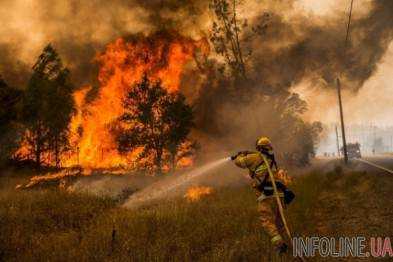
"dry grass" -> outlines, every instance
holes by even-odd
[[[272,253],[269,241],[259,225],[255,197],[249,187],[231,188],[218,188],[215,193],[195,202],[189,202],[182,198],[162,202],[156,205],[137,210],[129,210],[120,208],[115,200],[79,194],[72,194],[53,189],[44,189],[24,191],[16,191],[12,188],[21,178],[4,175],[0,179],[0,252],[0,260],[13,261],[178,261],[272,261]],[[332,174],[324,175],[317,172],[298,179],[293,187],[297,195],[296,201],[287,211],[295,235],[311,230],[311,217],[316,201]]]
[[[241,258],[252,260],[260,256],[266,256],[268,241],[261,233],[256,219],[255,198],[248,188],[222,190],[197,202],[192,202],[182,199],[178,199],[135,211],[120,208],[114,200],[78,194],[70,194],[54,189],[21,191],[3,189],[0,193],[0,248],[2,258],[6,260],[31,261],[40,261],[44,260],[57,261],[73,260],[84,261],[111,260],[164,261],[214,260],[218,261]]]

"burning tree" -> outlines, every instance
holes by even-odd
[[[173,95],[183,90],[183,77],[189,65],[193,63],[195,55],[208,54],[207,42],[203,39],[197,41],[174,32],[161,31],[148,35],[137,34],[126,38],[120,38],[108,44],[103,52],[99,53],[96,58],[99,68],[97,86],[85,86],[74,93],[77,111],[70,123],[71,136],[69,141],[73,149],[61,159],[65,165],[71,166],[76,164],[91,168],[103,168],[122,167],[133,168],[137,166],[143,166],[143,161],[136,161],[139,149],[126,154],[118,152],[117,132],[113,132],[113,128],[124,113],[123,101],[132,86],[141,81],[144,73],[148,73],[149,79],[160,80],[163,88]],[[184,166],[191,163],[184,157],[178,161],[181,157],[179,152],[176,157],[176,164]],[[183,149],[187,143],[183,143],[178,151],[184,153],[189,151]]]
[[[26,128],[25,138],[25,148],[21,148],[30,152],[29,156],[33,156],[37,167],[41,166],[43,155],[49,156],[54,155],[56,167],[60,165],[60,153],[67,149],[68,141],[68,126],[74,110],[74,101],[72,96],[73,88],[70,82],[70,77],[69,70],[63,66],[61,59],[54,48],[50,45],[47,45],[33,67],[33,73],[28,84],[25,94],[23,104],[23,121]]]
[[[181,93],[172,94],[162,87],[161,81],[157,81],[152,83],[145,74],[141,81],[133,86],[124,100],[125,113],[119,119],[124,128],[120,132],[117,138],[119,152],[126,152],[134,150],[137,148],[143,148],[139,158],[146,158],[152,157],[153,167],[157,169],[158,174],[162,173],[163,164],[166,162],[174,168],[176,160],[180,157],[184,156],[184,152],[180,152],[179,148],[187,142],[187,137],[193,125],[193,115],[192,108],[186,104],[185,98]],[[166,156],[170,155],[170,160]]]

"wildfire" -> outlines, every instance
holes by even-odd
[[[203,197],[209,195],[213,193],[213,188],[204,186],[197,186],[195,187],[191,187],[189,188],[184,196],[184,197],[190,201],[194,202],[199,200]]]
[[[67,179],[70,179],[75,178],[81,175],[83,175],[79,169],[66,169],[55,173],[49,173],[45,175],[39,175],[31,177],[28,183],[24,184],[19,184],[14,188],[17,189],[26,189],[31,188],[35,186],[40,185],[47,183],[57,183],[61,189],[66,189],[67,181]]]
[[[120,155],[117,151],[117,147],[111,130],[115,121],[123,112],[122,101],[127,91],[146,74],[153,80],[160,80],[165,88],[170,92],[179,92],[181,79],[185,65],[192,60],[197,50],[206,51],[204,40],[197,41],[179,36],[170,36],[157,34],[149,37],[138,37],[127,41],[121,38],[109,44],[104,52],[98,55],[96,59],[100,67],[98,78],[100,86],[96,95],[92,101],[87,102],[86,96],[93,91],[92,87],[86,87],[78,91],[74,95],[77,108],[77,113],[71,121],[71,134],[70,141],[73,149],[71,155],[64,156],[62,160],[66,166],[78,165],[91,168],[105,168],[119,166],[132,166],[135,159],[140,152],[140,149],[127,155]],[[190,162],[186,160],[182,162]]]

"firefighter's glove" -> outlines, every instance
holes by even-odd
[[[291,190],[287,189],[286,189],[283,191],[284,195],[284,203],[288,205],[289,204],[292,202],[295,197],[295,195]]]

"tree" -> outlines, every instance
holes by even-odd
[[[172,170],[174,170],[176,165],[176,159],[179,158],[179,159],[186,156],[196,148],[198,144],[190,142],[185,145],[182,143],[186,142],[188,134],[190,133],[192,127],[194,126],[193,121],[193,115],[192,108],[186,104],[185,97],[180,94],[166,100],[164,106],[164,110],[163,121],[168,124],[167,140],[166,147],[171,157],[171,161],[170,161]],[[179,150],[179,146],[188,146],[187,150]],[[179,151],[181,153],[179,156]]]
[[[302,165],[307,164],[310,156],[314,155],[314,149],[320,129],[316,128],[319,123],[311,124],[305,123],[301,118],[301,114],[306,111],[306,103],[296,94],[289,90],[291,83],[276,81],[269,81],[269,76],[264,79],[262,70],[257,70],[258,60],[263,59],[263,53],[251,53],[256,42],[261,42],[260,36],[265,36],[272,19],[271,14],[263,13],[256,25],[250,28],[246,19],[240,20],[236,11],[240,0],[211,0],[210,7],[214,15],[214,20],[212,24],[210,42],[221,59],[217,59],[218,68],[216,78],[220,80],[217,88],[209,88],[219,100],[213,104],[204,96],[198,105],[207,107],[210,113],[208,117],[217,109],[224,108],[227,115],[231,115],[231,121],[221,121],[215,131],[218,137],[225,135],[241,144],[251,141],[250,137],[254,137],[263,134],[270,136],[279,150],[290,156],[285,158],[293,159]],[[241,134],[240,140],[238,130],[248,129],[248,134]],[[210,126],[214,126],[213,120],[218,121],[216,116],[206,123]]]
[[[75,111],[74,99],[72,95],[73,87],[70,82],[69,73],[67,69],[59,70],[58,76],[54,80],[52,84],[52,88],[50,89],[48,106],[53,110],[48,111],[47,117],[47,121],[49,132],[49,141],[50,149],[55,159],[56,168],[60,166],[60,154],[69,149],[68,137],[69,135],[69,124],[72,116]]]
[[[252,54],[252,48],[249,44],[254,37],[264,35],[268,26],[270,19],[270,14],[266,12],[263,14],[262,19],[257,25],[250,28],[246,19],[240,20],[238,17],[237,10],[240,0],[211,0],[209,7],[213,11],[215,18],[212,24],[210,39],[217,54],[223,56],[225,61],[225,66],[229,68],[232,76],[237,80],[243,81],[247,79],[248,74],[247,69],[247,62]]]
[[[12,154],[17,147],[17,144],[19,136],[18,113],[19,110],[18,105],[22,97],[23,92],[15,88],[9,87],[5,82],[0,75],[0,102],[2,106],[0,108],[0,161],[3,162],[9,159]]]
[[[167,153],[171,155],[172,163],[174,163],[179,150],[179,146],[185,141],[193,124],[192,108],[186,104],[184,96],[180,94],[169,94],[161,85],[159,81],[152,83],[145,74],[140,83],[135,84],[128,93],[124,101],[125,112],[119,119],[123,127],[117,138],[119,151],[124,153],[135,149],[139,147],[143,148],[140,158],[152,157],[154,167],[160,175],[162,172],[162,168],[165,160],[163,156]]]
[[[33,73],[28,84],[25,95],[23,105],[23,118],[26,129],[25,139],[36,163],[37,167],[40,167],[42,163],[42,157],[44,153],[54,154],[56,167],[60,165],[60,160],[59,156],[62,151],[66,150],[68,143],[67,137],[68,133],[68,125],[74,109],[74,103],[72,95],[73,88],[70,82],[70,77],[68,69],[64,67],[60,58],[55,49],[50,44],[44,48],[42,53],[33,67]]]
[[[217,53],[223,56],[232,73],[236,79],[246,79],[246,72],[245,63],[239,37],[241,31],[241,27],[238,24],[236,5],[237,0],[232,0],[231,4],[226,0],[212,0],[210,7],[213,11],[216,17],[216,21],[213,21],[211,38],[210,39]],[[245,26],[246,22],[242,25]]]

